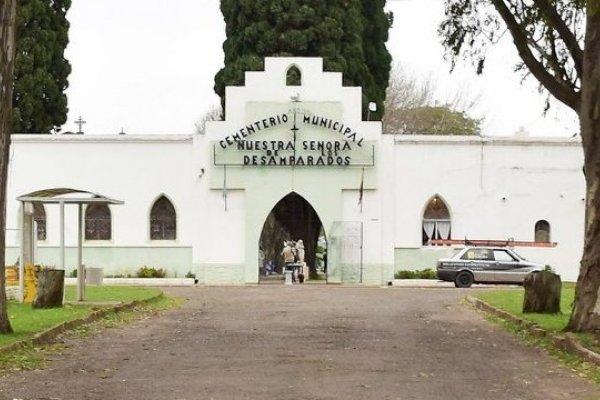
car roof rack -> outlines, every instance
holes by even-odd
[[[552,248],[557,246],[556,242],[519,241],[517,241],[513,238],[509,238],[504,240],[472,239],[467,239],[465,236],[465,239],[434,239],[429,242],[433,245],[458,245],[473,246],[496,247],[535,247]]]

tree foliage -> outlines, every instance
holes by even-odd
[[[440,26],[443,43],[454,65],[458,58],[466,56],[474,62],[478,73],[482,73],[485,65],[486,53],[490,45],[496,44],[506,30],[511,34],[521,60],[514,68],[532,76],[554,97],[576,111],[579,107],[579,95],[581,87],[585,12],[585,0],[445,0],[447,18]]]
[[[372,117],[379,119],[383,114],[383,102],[390,71],[391,57],[385,46],[393,17],[384,11],[385,0],[331,0],[326,2],[319,0],[221,0],[221,10],[225,18],[227,39],[224,44],[225,66],[215,77],[215,92],[224,100],[226,85],[244,85],[244,72],[262,70],[264,56],[319,56],[324,58],[325,71],[343,72],[345,86],[363,86],[363,113],[366,117],[367,103],[374,100],[378,105],[378,110]]]
[[[398,120],[402,121],[402,125],[396,130],[386,131],[386,133],[421,134],[428,135],[475,135],[480,133],[480,121],[469,117],[465,112],[453,110],[447,106],[425,106],[417,108],[402,110],[394,110]]]
[[[223,119],[223,109],[219,106],[212,106],[205,112],[195,124],[195,132],[199,134],[204,134],[206,130],[206,126],[207,122],[212,121],[219,121]]]
[[[386,47],[386,43],[389,37],[389,31],[393,22],[393,14],[383,12],[386,0],[362,0],[362,14],[364,22],[363,45],[363,52],[368,69],[373,79],[373,85],[363,85],[363,105],[373,100],[377,105],[377,110],[374,114],[376,119],[381,119],[385,111],[385,97],[386,91],[389,81],[392,58]]]
[[[600,316],[597,312],[598,292],[600,285],[600,189],[600,86],[600,1],[593,0],[445,0],[447,18],[440,26],[439,32],[453,64],[461,57],[469,57],[475,64],[479,73],[484,70],[486,49],[497,42],[503,32],[508,32],[512,38],[521,60],[516,68],[534,77],[548,93],[574,110],[579,117],[584,156],[584,170],[586,186],[585,239],[573,310],[567,329],[574,331],[592,331],[600,328]]]
[[[430,79],[421,81],[409,73],[398,64],[392,70],[385,100],[385,113],[382,120],[384,133],[393,134],[430,134],[453,135],[472,135],[481,133],[481,119],[471,118],[467,113],[477,104],[477,98],[471,99],[463,92],[458,92],[446,101],[440,102],[436,97],[436,90],[434,82]]]
[[[17,16],[17,54],[15,68],[13,100],[13,131],[21,133],[48,133],[59,128],[67,119],[67,98],[65,93],[71,68],[69,63],[64,57],[64,51],[68,43],[68,32],[69,24],[66,18],[66,14],[71,4],[71,0],[19,0]]]

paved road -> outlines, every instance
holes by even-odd
[[[289,399],[384,399],[539,400],[600,399],[599,388],[583,381],[557,365],[539,350],[526,347],[502,329],[483,320],[481,315],[459,304],[466,291],[452,289],[356,288],[270,285],[238,288],[168,288],[167,292],[190,299],[183,307],[125,327],[107,330],[96,337],[73,341],[65,354],[52,361],[45,371],[17,373],[0,379],[0,399]]]

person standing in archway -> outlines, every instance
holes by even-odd
[[[281,253],[284,259],[285,267],[285,271],[292,270],[293,272],[293,265],[295,261],[295,255],[292,247],[290,243],[291,242],[286,241],[285,243],[284,241],[284,247]],[[292,278],[295,282],[295,278],[293,274],[292,273]]]

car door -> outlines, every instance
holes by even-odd
[[[464,253],[463,260],[465,260],[465,265],[473,274],[476,282],[494,282],[494,271],[490,269],[490,263],[493,259],[493,254],[491,250],[483,248],[473,248]]]
[[[494,249],[493,253],[494,257],[494,261],[493,265],[494,271],[494,281],[498,282],[517,283],[522,282],[524,276],[520,262],[511,255],[511,253],[504,249]]]

